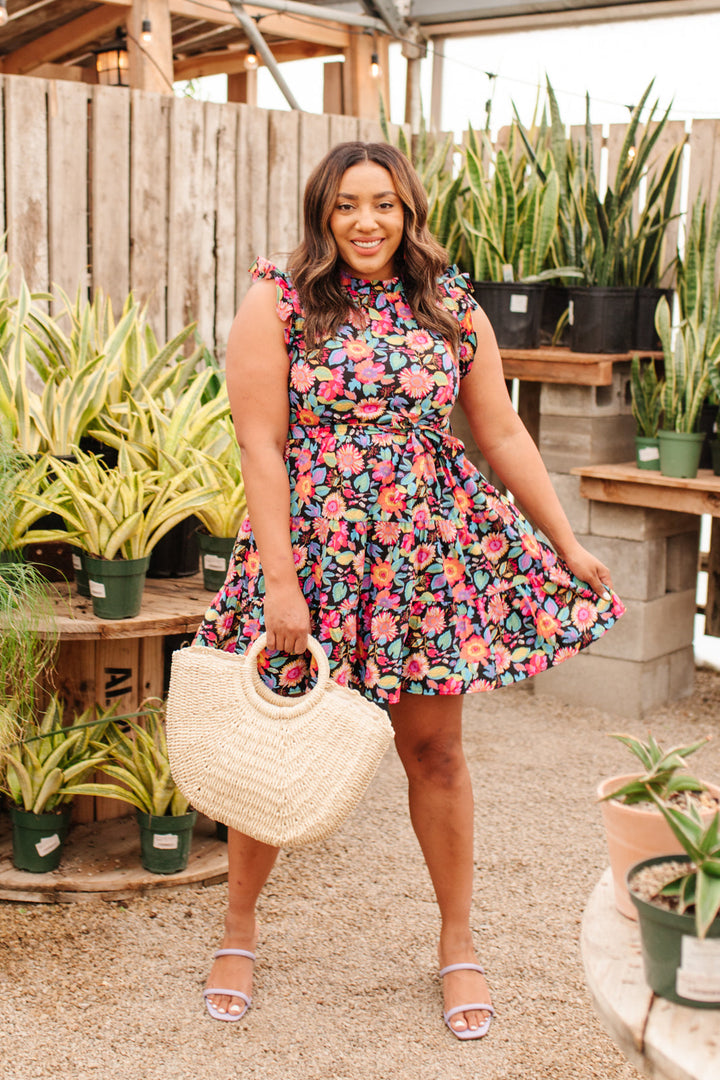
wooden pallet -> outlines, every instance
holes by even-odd
[[[635,354],[644,357],[662,358],[662,353],[645,351],[617,354],[598,354],[576,353],[560,346],[534,349],[500,349],[504,373],[507,379],[517,378],[522,381],[597,386],[612,385],[613,364],[620,362],[629,362]]]

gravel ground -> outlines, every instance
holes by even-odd
[[[221,1024],[205,1016],[200,992],[221,931],[227,886],[165,891],[118,904],[98,901],[62,906],[0,903],[0,1073],[5,1080],[230,1080],[235,1077],[283,1080],[632,1080],[638,1076],[596,1021],[585,987],[579,950],[580,914],[607,860],[593,789],[603,776],[628,770],[627,751],[606,737],[613,730],[645,730],[594,709],[570,710],[520,687],[467,699],[466,742],[477,802],[477,881],[474,921],[478,951],[487,968],[498,1014],[485,1040],[461,1044],[443,1027],[436,967],[437,918],[429,881],[406,816],[403,774],[394,754],[388,754],[363,804],[342,830],[328,841],[304,851],[282,854],[262,899],[254,1007],[239,1024]],[[647,724],[661,741],[690,740],[719,727],[720,673],[699,670],[694,696],[654,715]],[[699,753],[696,768],[709,779],[720,772],[720,739]]]

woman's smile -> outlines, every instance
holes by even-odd
[[[352,166],[343,174],[338,195],[330,219],[330,228],[336,243],[341,263],[350,274],[369,279],[386,280],[396,275],[395,255],[402,241],[404,232],[404,208],[390,172],[376,163],[367,161]]]

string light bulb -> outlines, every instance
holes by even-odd
[[[247,52],[243,62],[246,70],[250,71],[257,70],[259,63],[255,46],[251,43],[249,44]]]
[[[148,17],[142,20],[141,35],[141,39],[143,43],[148,44],[152,43],[152,28],[151,21]]]
[[[7,0],[0,0],[0,26],[5,25],[8,20],[7,4]]]
[[[379,61],[379,57],[377,52],[373,52],[371,56],[370,73],[372,78],[378,79],[382,73]]]
[[[628,160],[632,161],[636,158],[637,151],[636,147],[633,145],[629,147],[627,154]]]

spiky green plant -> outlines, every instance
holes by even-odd
[[[652,795],[665,801],[682,792],[697,792],[705,790],[701,782],[687,773],[686,759],[709,741],[709,735],[688,745],[674,746],[665,750],[650,733],[646,742],[629,735],[616,733],[611,736],[626,746],[640,763],[644,771],[641,775],[604,796],[601,801],[616,799],[628,804],[647,802]]]
[[[676,330],[673,338],[669,305],[666,298],[662,297],[656,309],[655,324],[662,345],[665,375],[661,395],[664,430],[688,433],[696,431],[701,409],[711,387],[710,361],[716,350],[720,353],[720,339],[717,344],[708,341],[709,326],[698,322],[695,317],[685,319]]]
[[[635,420],[638,434],[648,438],[656,438],[662,412],[662,382],[658,378],[654,359],[642,361],[636,354],[631,360],[631,402],[632,414]]]

